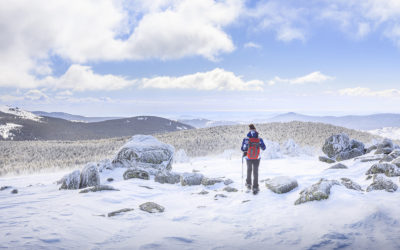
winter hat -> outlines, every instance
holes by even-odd
[[[256,130],[255,126],[252,124],[250,124],[249,127],[250,130]]]

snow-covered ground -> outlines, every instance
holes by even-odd
[[[0,137],[2,137],[4,139],[12,138],[14,135],[12,131],[20,129],[23,126],[21,125],[20,125],[12,123],[5,123],[7,124],[0,125]]]
[[[179,172],[198,170],[206,176],[231,178],[235,182],[230,185],[239,189],[237,193],[222,192],[223,184],[217,184],[211,187],[197,186],[183,187],[178,184],[172,185],[137,179],[122,180],[123,168],[101,173],[101,182],[106,185],[108,177],[113,177],[115,181],[109,184],[121,191],[105,191],[94,193],[80,194],[78,190],[59,190],[55,182],[66,173],[0,178],[0,186],[13,186],[0,192],[0,246],[12,249],[400,249],[400,191],[390,193],[383,191],[375,191],[367,193],[350,190],[342,186],[333,186],[329,200],[306,203],[295,207],[294,203],[302,189],[318,181],[322,177],[339,180],[343,176],[358,182],[364,189],[372,182],[365,180],[365,173],[372,163],[363,163],[351,160],[343,162],[349,169],[326,170],[330,165],[318,161],[316,157],[303,156],[297,157],[267,160],[262,160],[260,168],[260,180],[276,176],[286,175],[297,179],[299,187],[287,194],[276,194],[267,189],[264,184],[260,182],[261,192],[256,196],[241,191],[241,158],[200,158],[192,159],[188,162],[174,164],[173,170]],[[148,201],[153,201],[165,207],[165,213],[149,214],[140,210],[137,206]],[[132,208],[136,210],[113,217],[105,217],[97,216],[123,208]],[[226,194],[227,198],[214,199],[215,194]],[[196,194],[203,190],[210,191],[205,195]],[[18,194],[10,194],[13,188],[18,189]],[[395,183],[399,184],[399,178],[391,178]],[[153,189],[148,189],[140,186],[147,186]]]
[[[373,130],[372,130],[367,131],[373,134],[388,138],[395,140],[400,140],[400,127],[385,127],[385,128]]]
[[[0,112],[11,114],[19,117],[22,119],[32,120],[38,122],[40,122],[40,120],[42,117],[36,115],[30,112],[20,109],[17,107],[10,107],[2,105],[0,105]]]

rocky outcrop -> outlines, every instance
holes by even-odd
[[[66,175],[59,181],[61,184],[60,190],[61,189],[79,189],[80,185],[80,181],[81,175],[80,170],[76,170],[71,173]]]
[[[297,205],[311,201],[317,201],[330,198],[329,197],[331,188],[335,185],[339,185],[339,182],[335,180],[329,180],[321,178],[317,183],[316,183],[300,192],[300,196],[297,201],[296,199],[295,205]]]
[[[372,165],[370,169],[365,173],[366,175],[381,174],[381,173],[384,174],[389,177],[400,176],[400,169],[397,165],[389,163],[377,163],[373,165]]]
[[[162,206],[156,203],[152,202],[148,202],[141,204],[139,207],[141,210],[150,213],[160,213],[164,212],[165,208]]]
[[[202,185],[206,186],[210,186],[218,183],[222,183],[223,181],[222,179],[216,178],[210,178],[204,177],[201,182]]]
[[[175,184],[180,182],[180,174],[178,173],[166,171],[162,171],[164,172],[159,172],[155,177],[155,182],[158,182],[162,184],[166,183],[169,184]]]
[[[327,169],[347,169],[349,168],[345,165],[341,163],[337,163],[339,164],[336,164],[333,166]]]
[[[83,188],[100,185],[100,176],[97,168],[97,164],[95,163],[88,163],[82,170],[80,176],[80,184],[79,188]]]
[[[341,161],[351,159],[365,154],[365,147],[363,143],[354,139],[350,140],[350,138],[345,134],[340,134],[336,135],[333,135],[326,140],[323,146],[322,150],[328,157],[337,161]]]
[[[81,190],[79,193],[87,193],[91,192],[108,191],[120,191],[119,189],[115,189],[114,187],[107,185],[99,185],[92,187]]]
[[[135,169],[129,169],[125,171],[123,175],[123,179],[126,180],[130,179],[135,178],[146,180],[149,180],[150,177],[148,172],[143,170]]]
[[[174,149],[171,145],[160,142],[155,137],[147,135],[136,135],[120,149],[115,157],[112,162],[113,165],[117,167],[121,167],[137,169],[142,169],[153,175],[154,175],[161,171],[167,171],[171,170],[172,166],[172,161],[174,153]]]
[[[202,174],[198,173],[183,173],[180,178],[181,185],[184,186],[200,185],[202,183],[202,179],[205,177]]]
[[[333,163],[337,162],[336,161],[326,156],[319,156],[319,160],[322,162],[329,163],[329,164]]]
[[[398,188],[398,187],[392,180],[388,178],[383,175],[374,175],[373,178],[373,183],[367,188],[367,192],[370,192],[376,190],[384,190],[388,192],[395,192]]]
[[[117,210],[109,213],[108,212],[107,217],[112,217],[120,214],[123,213],[129,212],[135,210],[132,208],[125,208],[123,209]]]
[[[295,179],[285,176],[281,176],[270,179],[265,180],[265,184],[267,188],[274,192],[274,193],[281,194],[289,192],[298,187],[297,179],[296,181]]]
[[[359,184],[356,183],[351,180],[352,179],[346,178],[341,178],[341,184],[347,188],[348,189],[350,189],[358,191],[364,191]]]

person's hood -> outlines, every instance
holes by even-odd
[[[258,132],[256,131],[251,130],[247,135],[247,137],[252,138],[258,138]]]

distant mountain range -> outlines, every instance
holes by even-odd
[[[193,129],[193,127],[182,123],[167,119],[153,116],[142,116],[96,122],[74,122],[63,119],[45,116],[39,116],[29,112],[16,108],[2,106],[0,109],[0,140],[74,140],[97,139],[117,137],[130,136],[137,134],[149,134],[162,133],[182,130]]]
[[[293,121],[312,122],[317,122],[335,125],[344,127],[352,129],[363,130],[369,130],[380,129],[386,127],[400,127],[400,114],[379,114],[360,116],[353,115],[345,116],[309,116],[291,112],[292,113],[288,113],[276,116],[267,120],[269,122],[289,122]]]
[[[121,119],[125,117],[88,117],[77,115],[70,114],[62,112],[53,112],[35,111],[30,112],[38,116],[44,116],[49,117],[58,118],[71,121],[80,122],[99,122],[108,120]]]

